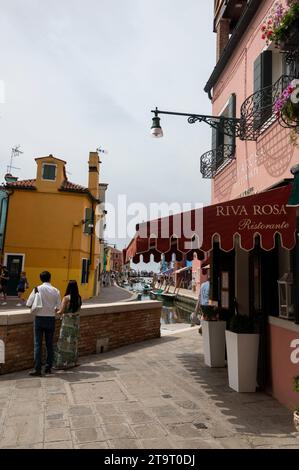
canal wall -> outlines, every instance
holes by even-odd
[[[80,327],[79,356],[98,354],[124,346],[160,337],[160,322],[162,303],[155,301],[137,302],[124,302],[109,304],[83,305],[80,314]],[[8,373],[27,369],[33,367],[33,323],[34,317],[26,310],[20,310],[0,313],[0,374]],[[55,342],[58,338],[61,321],[56,319]]]

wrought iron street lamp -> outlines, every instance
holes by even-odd
[[[188,123],[191,124],[204,122],[209,125],[213,128],[222,133],[231,137],[240,137],[241,139],[244,132],[242,119],[236,118],[230,118],[223,116],[212,116],[206,115],[192,114],[166,111],[162,111],[157,108],[151,111],[154,115],[151,131],[152,137],[159,138],[163,137],[163,131],[160,122],[159,114],[182,116],[188,118]]]

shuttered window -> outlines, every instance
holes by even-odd
[[[234,92],[230,97],[228,107],[228,117],[231,118],[236,118],[236,95]],[[227,144],[231,146],[232,148],[232,154],[236,153],[235,152],[236,142],[236,136],[234,132],[234,135],[230,136],[227,137]]]
[[[81,280],[81,284],[86,284],[88,283],[89,275],[89,267],[90,263],[88,259],[82,259],[82,267]]]
[[[268,87],[272,86],[272,51],[265,51],[257,57],[254,63],[254,93],[258,94],[254,98],[254,106],[256,111],[255,115],[254,124],[255,129],[261,127],[264,122],[271,116],[272,112],[272,94],[265,91],[265,93],[258,93],[260,91]]]
[[[46,164],[44,164],[42,170],[42,178],[45,180],[55,181],[56,177],[56,165]]]
[[[216,155],[216,162],[215,160],[216,169],[220,168],[224,161],[224,152],[223,145],[232,145],[232,154],[235,154],[236,137],[235,135],[231,136],[225,135],[219,128],[217,129],[212,128],[212,150],[219,149]],[[222,115],[223,117],[236,118],[236,95],[234,92],[229,99],[228,105]]]
[[[93,233],[93,209],[91,208],[87,208],[85,209],[84,228],[84,233],[89,234],[89,235]]]

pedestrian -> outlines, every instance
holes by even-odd
[[[25,290],[29,288],[29,286],[26,275],[26,272],[23,271],[21,274],[19,282],[17,288],[17,294],[19,299],[19,303],[15,306],[21,307],[19,306],[24,306],[26,303],[25,299],[23,297]]]
[[[208,276],[206,281],[201,284],[199,296],[195,309],[195,311],[191,316],[191,326],[199,325],[199,333],[202,334],[201,321],[203,318],[204,320],[205,312],[205,307],[209,306],[210,300],[210,277],[208,272]]]
[[[0,279],[0,291],[2,292],[3,298],[2,306],[7,305],[7,290],[9,278],[9,272],[6,266],[1,266]]]
[[[65,369],[77,366],[78,354],[78,346],[80,327],[80,310],[82,303],[81,297],[79,293],[78,285],[75,280],[70,280],[66,292],[59,309],[57,309],[57,314],[61,317],[62,321],[56,352],[55,351],[54,367],[58,369]]]
[[[51,285],[51,274],[47,271],[40,273],[40,277],[42,284],[34,289],[30,295],[26,304],[28,307],[32,307],[35,299],[35,296],[39,294],[41,301],[41,306],[34,311],[35,316],[34,325],[34,348],[35,370],[29,373],[32,376],[42,376],[42,350],[43,336],[45,336],[47,355],[45,369],[45,374],[50,374],[52,369],[54,352],[53,347],[53,341],[55,329],[55,322],[56,308],[60,308],[61,302],[60,291]]]

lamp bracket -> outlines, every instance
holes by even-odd
[[[244,120],[237,118],[230,118],[222,116],[214,116],[194,114],[182,113],[176,112],[162,111],[157,108],[151,111],[157,118],[159,114],[173,115],[187,117],[188,119],[188,123],[192,124],[204,122],[211,127],[224,134],[231,137],[238,137],[242,138],[244,126]]]

